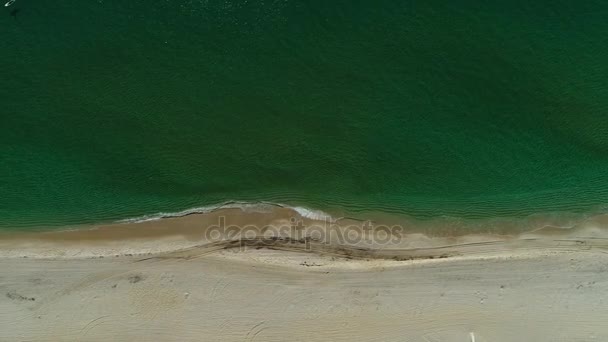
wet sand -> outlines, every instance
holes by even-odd
[[[248,212],[230,208],[207,214],[139,223],[105,225],[88,229],[57,232],[6,234],[0,238],[0,340],[75,341],[131,340],[206,341],[354,341],[556,341],[608,340],[606,295],[608,288],[608,261],[605,217],[598,216],[570,229],[549,228],[510,236],[492,235],[429,236],[392,227],[366,230],[365,222],[341,220],[329,226],[333,234],[320,234],[328,223],[302,218],[290,209],[282,208],[264,212]],[[230,226],[240,228],[241,235],[214,236],[211,232],[226,232]]]

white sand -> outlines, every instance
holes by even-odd
[[[70,238],[32,239],[27,249],[23,239],[11,238],[0,241],[0,305],[0,341],[424,341],[519,341],[608,341],[608,245],[596,230],[593,237],[573,239],[572,232],[538,240],[527,240],[535,236],[527,235],[509,243],[464,245],[459,254],[444,258],[399,261],[381,258],[361,259],[294,250],[192,248],[170,253],[133,256],[110,256],[131,240],[97,240],[72,242]],[[183,231],[181,237],[138,237],[139,244],[150,244],[151,239],[161,244],[171,241],[170,246],[199,243]],[[95,247],[110,248],[103,258],[80,258],[70,253]],[[61,246],[72,256],[60,258],[48,250],[59,251]],[[35,257],[16,257],[22,248]],[[459,251],[458,245],[448,250]]]

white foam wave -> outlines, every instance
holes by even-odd
[[[170,218],[181,217],[194,214],[203,214],[222,209],[240,209],[246,212],[250,212],[267,213],[271,211],[273,207],[278,207],[292,209],[304,218],[307,218],[315,220],[323,220],[334,221],[332,216],[320,210],[312,209],[298,206],[294,207],[278,203],[266,202],[242,202],[232,201],[214,205],[191,208],[176,212],[161,212],[153,214],[138,216],[140,217],[129,218],[117,221],[119,223],[139,223],[158,220],[166,218]]]
[[[298,213],[300,215],[305,218],[309,218],[315,220],[324,220],[333,221],[333,220],[332,216],[320,210],[311,209],[302,207],[289,207]]]

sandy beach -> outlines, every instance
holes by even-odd
[[[0,341],[152,341],[475,341],[608,341],[606,294],[608,290],[608,261],[605,217],[598,216],[570,229],[550,228],[511,236],[482,234],[455,236],[434,236],[377,226],[367,231],[365,222],[344,220],[330,223],[303,217],[289,208],[276,208],[263,213],[232,209],[147,222],[114,224],[58,232],[6,233],[0,239]],[[229,227],[241,227],[241,231],[230,231]]]

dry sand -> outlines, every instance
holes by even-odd
[[[298,231],[263,228],[289,226],[296,214],[287,208],[260,213],[235,210],[222,210],[209,214],[132,224],[114,224],[91,229],[49,233],[9,234],[0,237],[0,341],[410,341],[608,341],[608,261],[605,217],[599,216],[571,229],[550,229],[513,236],[482,235],[429,237],[418,233],[389,230],[390,243],[384,243],[386,232],[375,232],[362,241],[347,241],[315,235],[327,227],[320,222],[309,220]],[[255,225],[246,238],[210,239],[208,232],[224,216],[228,225]],[[357,233],[363,222],[340,222],[334,233],[347,228]]]

